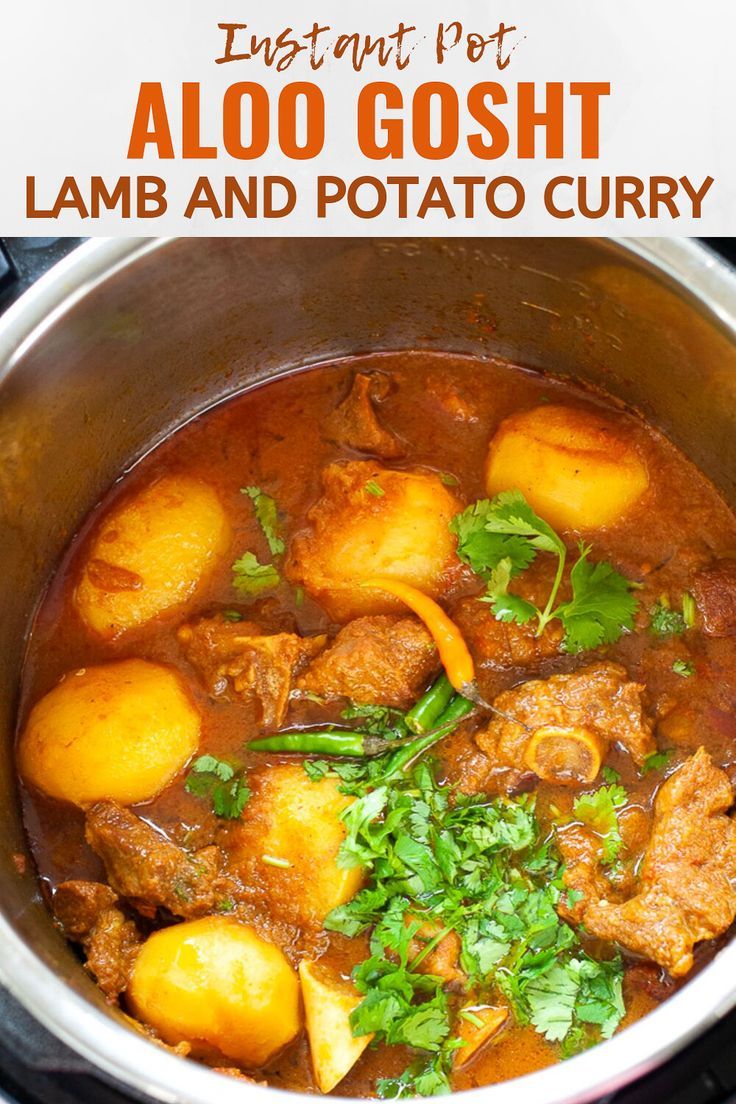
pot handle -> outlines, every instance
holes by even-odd
[[[0,238],[0,314],[4,310],[48,270],[85,240],[81,238],[16,237],[18,238]]]

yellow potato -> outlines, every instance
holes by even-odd
[[[649,481],[646,465],[623,427],[591,411],[557,405],[544,405],[515,414],[503,421],[490,443],[486,471],[486,485],[489,496],[504,490],[519,489],[538,514],[552,525],[563,529],[586,530],[606,526],[620,518],[646,491]]]
[[[215,492],[204,483],[189,477],[171,475],[162,478],[113,510],[103,518],[90,549],[75,595],[76,606],[86,625],[99,636],[111,637],[143,623],[190,598],[202,579],[228,547],[230,532],[228,520]]]
[[[298,965],[313,1069],[319,1091],[327,1094],[344,1078],[360,1057],[373,1038],[373,1034],[354,1037],[350,1025],[350,1014],[362,999],[352,983],[334,974],[319,963],[304,960]]]
[[[508,1019],[509,1013],[506,1007],[480,1006],[466,1006],[461,1012],[458,1020],[459,1028],[456,1035],[465,1044],[453,1052],[453,1067],[458,1070],[464,1067],[477,1056],[480,1050],[498,1034]]]
[[[250,1069],[263,1065],[295,1038],[300,1029],[298,978],[280,949],[260,938],[251,927],[223,916],[212,916],[162,929],[149,937],[137,958],[126,997],[134,1015],[155,1029],[164,1041],[173,1045],[182,1042],[191,1042],[195,1054],[207,1056],[214,1051]]]
[[[338,816],[353,800],[339,792],[337,780],[328,778],[312,783],[300,763],[273,766],[248,778],[253,791],[240,822],[230,831],[231,864],[246,884],[262,886],[275,916],[290,923],[315,927],[320,925],[329,911],[353,897],[363,882],[362,868],[341,869],[336,862],[338,850],[347,833]]]
[[[200,716],[177,674],[167,667],[135,658],[71,672],[33,707],[17,748],[19,768],[24,779],[50,796],[83,806],[104,798],[130,804],[151,799],[168,785],[197,750],[200,730]]]
[[[370,461],[331,463],[323,473],[323,495],[308,513],[309,527],[293,539],[286,568],[291,581],[304,586],[335,620],[346,620],[365,614],[392,612],[402,605],[394,598],[378,591],[361,588],[362,580],[382,576],[406,582],[436,598],[442,593],[448,571],[458,566],[454,539],[448,530],[449,521],[463,506],[436,474],[428,471],[401,471],[385,469]]]

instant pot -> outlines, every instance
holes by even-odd
[[[147,239],[79,241],[35,238],[4,241],[0,254],[0,572],[0,897],[0,1084],[7,1100],[37,1104],[121,1104],[132,1101],[196,1104],[274,1103],[276,1092],[217,1074],[160,1048],[127,1026],[120,1011],[108,1005],[54,925],[41,899],[21,825],[11,753],[16,693],[25,635],[39,595],[78,524],[117,476],[171,430],[215,402],[291,368],[353,353],[402,348],[446,350],[511,360],[602,388],[640,411],[681,447],[736,506],[736,271],[714,251],[732,250],[729,238],[709,244],[659,239]],[[500,1085],[471,1091],[468,1104],[612,1104],[736,1102],[736,940],[659,1009],[600,1047],[546,1070]]]

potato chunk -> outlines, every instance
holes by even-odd
[[[319,1091],[327,1094],[344,1078],[360,1057],[373,1038],[372,1034],[354,1037],[350,1024],[350,1014],[360,1002],[361,998],[354,986],[319,963],[304,960],[298,965],[313,1069]]]
[[[545,405],[514,414],[503,421],[490,443],[487,462],[486,483],[489,496],[510,489],[519,489],[538,513],[551,524],[563,529],[590,530],[611,524],[624,514],[645,492],[649,482],[647,469],[633,441],[622,426],[590,411],[558,405]]]
[[[506,1007],[483,1006],[469,1006],[461,1010],[457,1036],[465,1044],[454,1051],[453,1066],[456,1070],[466,1067],[489,1042],[497,1036],[509,1017],[509,1011]]]
[[[18,752],[19,769],[24,779],[50,796],[83,806],[105,799],[131,804],[151,799],[168,785],[197,750],[200,731],[200,716],[177,674],[161,665],[135,658],[71,672],[33,707],[20,740]]]
[[[275,917],[292,924],[319,927],[330,909],[349,900],[361,886],[363,874],[360,868],[340,869],[335,859],[346,832],[339,815],[352,799],[340,793],[336,779],[325,778],[312,783],[301,764],[289,763],[271,767],[250,777],[253,794],[244,811],[241,821],[231,829],[227,844],[231,852],[231,867],[246,884],[262,886]]]
[[[361,581],[373,576],[385,576],[407,582],[436,598],[442,593],[448,572],[458,567],[454,539],[448,530],[449,521],[463,506],[434,473],[420,470],[408,471],[389,470],[366,461],[332,463],[323,472],[323,495],[308,513],[308,528],[294,537],[285,570],[293,582],[304,586],[335,620],[343,621],[364,614],[394,612],[403,608],[394,597],[360,587]]]
[[[190,598],[205,575],[219,556],[225,553],[230,537],[229,523],[215,492],[203,482],[184,476],[168,476],[160,479],[104,517],[93,542],[75,593],[75,603],[84,623],[97,634],[108,639],[141,624]]]
[[[139,954],[126,995],[133,1014],[154,1028],[165,1042],[173,1045],[190,1042],[196,1055],[210,1056],[212,1050],[251,1069],[263,1065],[295,1038],[300,1029],[298,979],[280,949],[260,938],[252,928],[227,917],[214,916],[162,929],[149,937]]]

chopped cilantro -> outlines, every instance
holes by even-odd
[[[245,494],[253,501],[256,517],[267,541],[271,553],[274,557],[283,554],[285,547],[284,541],[279,535],[278,512],[275,500],[256,486],[249,486],[241,489],[241,493]]]
[[[663,751],[654,753],[646,759],[641,769],[641,774],[643,775],[652,771],[663,769],[669,762],[674,752],[674,749],[667,749]]]
[[[263,591],[276,587],[280,581],[279,573],[273,564],[260,564],[255,555],[249,551],[232,564],[233,578],[233,586],[241,595],[257,595]]]
[[[687,627],[683,614],[670,608],[669,602],[666,596],[662,596],[655,604],[650,611],[650,631],[655,635],[662,636],[679,635],[683,633]]]
[[[375,785],[364,771],[343,782],[343,789],[357,797],[341,814],[347,832],[336,861],[344,869],[362,865],[368,873],[365,885],[351,900],[328,913],[324,928],[352,937],[370,931],[370,957],[356,967],[352,976],[362,999],[350,1017],[354,1035],[375,1034],[378,1041],[410,1046],[423,1053],[400,1077],[380,1080],[376,1089],[382,1098],[448,1092],[453,1051],[457,1046],[455,1003],[449,999],[443,979],[416,969],[450,931],[460,940],[460,961],[474,996],[491,998],[501,990],[519,1022],[532,1024],[546,1037],[573,1051],[614,1030],[623,1015],[620,957],[601,963],[587,956],[574,930],[559,918],[556,907],[564,891],[561,861],[537,823],[533,795],[514,798],[465,795],[437,782],[431,765],[423,761],[389,785]],[[314,760],[306,769],[310,777],[321,778],[337,764]],[[592,803],[604,831],[611,832],[611,825],[600,821],[602,799]],[[607,793],[614,816],[620,801],[616,792]]]
[[[473,504],[451,521],[450,529],[458,537],[458,556],[486,580],[487,592],[482,600],[488,602],[497,620],[526,624],[536,619],[538,637],[553,618],[561,621],[565,631],[564,650],[573,654],[617,641],[622,632],[632,630],[637,603],[631,592],[633,584],[606,562],[591,563],[588,558],[592,549],[580,542],[578,559],[570,571],[572,599],[554,606],[566,565],[567,549],[563,541],[547,523],[535,513],[519,491],[509,491]],[[539,551],[556,554],[558,562],[556,576],[544,609],[508,590],[511,580],[530,565]]]
[[[621,774],[614,768],[606,765],[601,769],[601,774],[605,782],[610,783],[619,783],[621,780]]]
[[[222,615],[225,620],[235,623],[243,620],[243,615],[239,612],[233,609],[228,609],[223,611]]]
[[[235,910],[236,906],[236,903],[234,899],[230,897],[226,897],[216,903],[216,908],[218,912],[227,914]]]
[[[447,472],[440,472],[440,479],[443,485],[450,487],[456,487],[459,485],[459,481],[457,477],[451,473]]]
[[[617,813],[627,802],[627,794],[623,787],[615,783],[601,788],[592,793],[582,794],[574,802],[573,813],[580,821],[590,827],[602,838],[603,864],[611,866],[618,858],[623,846],[623,841],[620,834]]]
[[[241,772],[237,772],[230,764],[211,755],[202,755],[193,763],[185,784],[186,791],[197,796],[210,799],[216,815],[226,819],[234,819],[240,816],[250,796],[250,790]]]
[[[404,714],[398,710],[388,707],[370,704],[351,703],[340,713],[343,720],[355,720],[364,722],[361,727],[368,733],[381,736],[387,739],[398,739],[408,735],[408,730],[404,720]]]
[[[373,479],[367,481],[364,488],[365,492],[375,497],[382,497],[386,494],[382,487]]]
[[[696,606],[694,597],[690,592],[683,593],[682,604],[683,619],[687,628],[694,628],[696,616]]]
[[[695,671],[694,665],[689,661],[681,659],[676,659],[671,666],[674,673],[684,678],[691,677]]]

